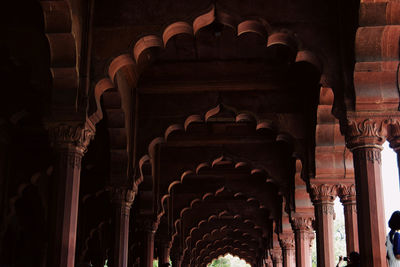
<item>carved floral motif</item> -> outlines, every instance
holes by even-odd
[[[111,190],[111,194],[112,202],[118,204],[125,205],[130,208],[134,200],[136,193],[135,191],[122,187],[113,187]]]
[[[311,184],[311,191],[314,203],[324,201],[333,202],[335,199],[337,195],[337,186],[333,184]]]
[[[288,249],[294,249],[295,247],[295,243],[294,234],[281,234],[279,240],[280,244],[282,248],[287,250]]]
[[[271,257],[273,261],[276,265],[276,263],[281,263],[283,261],[282,254],[282,250],[279,248],[275,248],[270,251],[271,255]]]
[[[49,131],[50,137],[53,143],[57,147],[61,147],[71,145],[75,146],[82,154],[85,153],[90,142],[94,138],[95,130],[85,125],[81,125],[83,124],[78,125],[58,124],[59,125],[52,126]]]
[[[374,119],[366,118],[368,119],[356,120],[349,120],[347,130],[346,136],[347,146],[351,149],[356,149],[356,148],[369,146],[370,147],[380,147],[382,143],[386,140],[387,135],[388,125],[393,121],[390,119]]]
[[[355,202],[356,200],[356,191],[355,184],[346,185],[344,184],[340,184],[338,187],[338,196],[339,196],[342,203],[349,202]]]
[[[307,216],[308,217],[293,217],[292,220],[292,225],[294,230],[312,231],[313,230],[312,223],[314,219],[315,218],[311,217]]]

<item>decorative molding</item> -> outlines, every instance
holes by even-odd
[[[356,191],[355,184],[345,185],[346,184],[341,184],[339,185],[338,186],[338,195],[340,198],[340,200],[343,204],[348,203],[354,202],[355,205],[356,197]]]
[[[58,148],[64,148],[72,145],[83,155],[87,150],[87,148],[90,142],[94,137],[95,133],[94,129],[86,124],[84,125],[80,124],[76,125],[62,124],[57,124],[49,126],[49,134],[51,139],[54,146]]]
[[[295,241],[294,234],[292,233],[286,233],[288,234],[283,234],[279,235],[279,241],[282,248],[282,249],[286,250],[295,249]]]
[[[317,204],[323,202],[333,202],[335,199],[337,195],[337,185],[335,184],[311,184],[311,191],[314,204]]]
[[[326,215],[331,215],[335,217],[335,212],[334,208],[333,203],[331,204],[326,204],[322,205],[322,213]]]
[[[292,220],[292,226],[294,230],[307,231],[313,231],[312,223],[313,223],[314,218],[310,216],[306,216],[304,217],[293,217]]]
[[[111,196],[112,202],[116,204],[126,206],[124,207],[130,208],[133,203],[136,193],[134,190],[132,190],[122,187],[112,187],[111,192]]]
[[[271,250],[270,249],[271,257],[272,259],[275,264],[278,263],[282,263],[283,260],[282,255],[282,250],[279,248],[275,248]]]
[[[348,122],[346,134],[346,142],[348,147],[352,150],[365,147],[373,147],[381,149],[383,148],[381,146],[386,139],[387,135],[388,126],[392,119],[377,119],[363,118],[361,119],[350,119]]]

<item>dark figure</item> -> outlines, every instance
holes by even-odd
[[[358,252],[351,252],[348,257],[339,256],[339,261],[336,267],[339,267],[342,261],[347,261],[348,265],[347,263],[346,267],[360,267],[360,256]]]
[[[392,215],[389,221],[389,226],[391,230],[387,236],[386,244],[387,250],[387,256],[389,264],[390,267],[400,267],[400,211],[395,211]]]

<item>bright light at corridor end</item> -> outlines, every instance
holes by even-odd
[[[227,254],[223,256],[222,255],[217,259],[213,260],[210,264],[207,265],[207,267],[251,267],[251,265],[249,264],[244,260],[236,256],[234,256],[228,253],[229,254]]]

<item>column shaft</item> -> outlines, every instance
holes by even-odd
[[[316,222],[317,246],[317,262],[318,266],[334,266],[334,253],[333,234],[334,207],[332,202],[319,202],[314,204],[315,208]]]
[[[169,263],[170,251],[169,247],[169,243],[163,243],[165,242],[161,243],[158,249],[159,253],[159,259],[158,262],[160,267],[163,264]]]
[[[134,192],[125,188],[120,188],[116,187],[118,188],[113,188],[112,196],[112,200],[114,204],[115,208],[115,228],[114,251],[114,267],[127,267],[128,263],[128,252],[129,228],[130,210],[132,203],[134,199]]]
[[[283,267],[294,267],[296,266],[295,241],[294,234],[292,233],[282,233],[279,238],[280,244],[282,248],[283,263]]]
[[[79,196],[80,175],[82,158],[90,141],[94,135],[94,127],[87,124],[77,124],[71,125],[58,123],[50,124],[49,134],[56,152],[55,174],[53,187],[52,204],[50,208],[50,231],[47,261],[47,266],[68,267],[73,267],[75,263],[76,237]]]
[[[70,267],[74,266],[75,262],[75,255],[76,237],[79,194],[80,173],[81,161],[83,153],[73,145],[62,148],[57,148],[56,176],[54,182],[55,187],[54,194],[54,204],[52,213],[54,221],[49,242],[48,261],[49,266]]]
[[[361,256],[361,266],[381,267],[386,265],[385,234],[385,217],[383,203],[381,172],[381,148],[378,146],[365,146],[353,149],[355,174],[357,197],[357,208],[360,252]]]
[[[296,259],[296,267],[311,267],[311,242],[314,237],[314,234],[312,230],[312,217],[294,217],[292,223],[295,234]]]
[[[340,185],[339,189],[339,193],[340,199],[344,209],[345,228],[346,236],[346,246],[348,255],[354,251],[359,252],[358,228],[357,221],[356,195],[355,184],[349,185]]]
[[[283,267],[295,267],[296,265],[295,249],[293,248],[284,248],[283,251]]]
[[[310,232],[308,231],[300,230],[296,230],[295,236],[296,238],[296,266],[299,267],[311,267],[310,255],[311,255],[309,238]]]
[[[153,220],[154,219],[148,218],[142,219],[144,218],[140,219],[138,220],[140,220],[142,236],[142,253],[140,262],[140,266],[143,267],[151,267],[153,266],[154,256],[154,239],[158,224]]]

